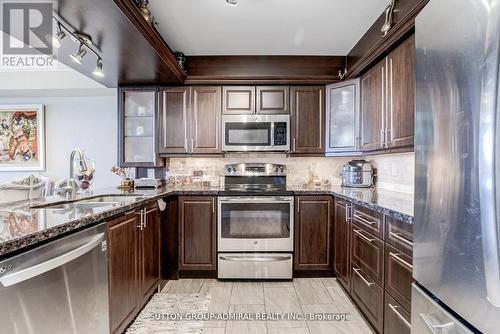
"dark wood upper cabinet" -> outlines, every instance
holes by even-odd
[[[223,104],[222,114],[251,114],[255,113],[255,86],[223,86]]]
[[[156,138],[158,113],[158,89],[155,87],[121,87],[118,92],[118,108],[119,118],[118,135],[119,139],[118,144],[118,165],[125,167],[154,167],[163,165],[163,159],[159,158],[158,153],[158,147]]]
[[[215,205],[216,199],[212,196],[179,196],[179,226],[179,271],[216,271],[216,214]]]
[[[160,274],[160,212],[156,203],[142,210],[143,227],[139,234],[139,262],[140,289],[139,299],[144,304],[154,292],[158,285]]]
[[[138,277],[137,273],[138,261],[138,233],[139,217],[135,211],[112,220],[108,222],[107,231],[108,237],[107,241],[108,251],[108,269],[110,328],[110,333],[121,333],[134,317],[137,309],[138,291]]]
[[[296,209],[295,218],[295,250],[294,269],[298,271],[303,270],[318,270],[331,271],[333,268],[333,200],[331,196],[297,196],[295,200]]]
[[[362,136],[362,150],[363,152],[380,150],[384,148],[384,144],[385,136],[383,132],[384,127],[385,105],[386,98],[385,95],[385,81],[387,80],[386,65],[386,60],[384,59],[367,72],[361,79],[361,88]]]
[[[415,108],[414,104],[415,88],[415,38],[411,36],[380,62],[362,76],[361,81],[362,137],[362,151],[367,152],[383,150],[390,151],[411,149],[414,144],[414,118]]]
[[[176,87],[172,88],[165,88],[160,90],[161,98],[160,96],[161,108],[160,117],[159,152],[163,154],[179,154],[187,152],[187,120],[189,109],[189,105],[190,101],[189,97],[190,89],[189,87]]]
[[[414,145],[415,84],[415,57],[415,38],[414,34],[388,55],[387,59],[389,76],[388,81],[388,95],[389,99],[387,107],[387,144],[389,148],[395,148],[410,147]]]
[[[336,199],[334,203],[334,267],[335,273],[340,283],[349,291],[350,289],[350,271],[351,269],[350,262],[350,209],[349,204],[345,201]]]
[[[289,105],[289,86],[256,86],[256,113],[261,114],[290,114]]]
[[[191,87],[191,109],[189,115],[189,134],[188,139],[191,145],[188,149],[189,152],[195,154],[221,154],[221,87],[217,86],[207,86],[205,87]]]
[[[324,102],[325,98],[324,94],[325,86],[293,86],[290,90],[291,124],[292,152],[299,155],[324,155],[325,149],[325,115]]]

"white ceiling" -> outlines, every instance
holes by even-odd
[[[387,6],[389,0],[239,0],[236,7],[229,6],[224,0],[150,0],[149,8],[159,22],[158,30],[172,49],[181,51],[188,55],[346,55]]]

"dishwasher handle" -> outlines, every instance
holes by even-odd
[[[5,288],[25,281],[54,269],[74,260],[75,259],[84,255],[93,249],[105,239],[105,233],[100,233],[94,237],[88,242],[68,252],[32,266],[21,270],[10,273],[0,277],[0,282]]]

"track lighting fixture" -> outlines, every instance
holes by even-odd
[[[237,0],[226,0],[226,3],[230,5],[231,6],[237,6],[238,2]]]
[[[83,42],[80,42],[80,44],[78,52],[75,54],[70,55],[71,59],[77,63],[80,64],[82,63],[82,59],[86,54],[87,53],[86,48]]]
[[[98,57],[96,67],[93,72],[93,75],[97,77],[104,77],[104,73],[102,69],[102,59]]]
[[[53,18],[56,24],[56,29],[55,35],[47,35],[46,38],[55,48],[59,48],[63,39],[68,35],[71,37],[71,40],[79,44],[78,52],[69,56],[75,63],[82,64],[82,58],[89,52],[95,55],[96,59],[96,67],[92,73],[96,77],[100,78],[104,77],[102,56],[100,52],[93,43],[91,35],[76,31],[72,28],[60,17],[54,13]]]
[[[57,26],[57,30],[56,35],[47,35],[46,38],[52,45],[52,46],[56,48],[60,48],[61,44],[61,42],[66,36],[66,34],[62,29],[61,25],[58,21]]]

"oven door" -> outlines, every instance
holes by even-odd
[[[270,196],[249,197],[241,196],[219,197],[218,204],[218,252],[268,251],[281,251],[279,252],[293,251],[293,197],[289,196],[278,197]]]
[[[223,127],[223,139],[222,150],[226,152],[263,151],[289,151],[289,115],[222,115]]]

